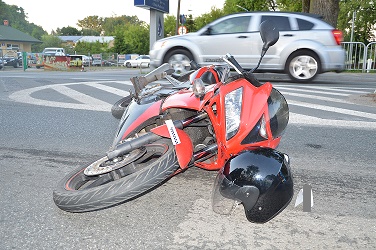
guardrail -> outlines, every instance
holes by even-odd
[[[376,70],[376,42],[370,42],[367,46],[361,42],[343,42],[342,45],[346,52],[346,59],[345,63],[346,67],[346,70],[356,70],[369,73]]]

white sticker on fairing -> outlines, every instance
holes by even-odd
[[[165,122],[167,126],[169,134],[170,134],[170,137],[173,144],[174,145],[180,144],[181,142],[175,127],[172,121],[173,120],[166,120]]]

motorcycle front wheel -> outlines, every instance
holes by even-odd
[[[118,159],[113,162],[104,157],[94,163],[107,167],[117,166],[113,170],[99,175],[89,176],[84,173],[87,166],[78,168],[67,175],[59,182],[56,188],[53,192],[53,199],[56,205],[61,209],[68,212],[85,212],[97,210],[117,205],[145,193],[160,184],[174,173],[179,167],[174,147],[169,139],[162,139],[137,150],[139,155],[132,160],[125,161],[124,165],[118,165],[123,161]]]

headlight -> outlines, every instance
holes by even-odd
[[[225,106],[226,128],[226,139],[228,140],[232,138],[237,132],[239,128],[240,124],[241,111],[242,105],[242,98],[243,88],[239,88],[229,93],[225,96]]]
[[[196,97],[199,98],[203,97],[206,93],[205,88],[205,86],[203,82],[200,78],[196,78],[198,79],[194,79],[192,85],[192,89]]]

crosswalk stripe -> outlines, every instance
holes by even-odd
[[[310,90],[309,93],[310,93],[327,94],[341,96],[349,96],[349,94],[341,93],[331,92],[327,92],[314,90]],[[299,89],[288,88],[284,87],[277,87],[278,90],[282,90],[295,91],[299,91]],[[307,92],[306,90],[302,90],[302,91]],[[291,93],[290,91],[289,93]]]
[[[86,104],[78,103],[74,103],[58,102],[46,100],[38,99],[32,97],[31,94],[39,90],[41,90],[45,89],[45,86],[41,86],[43,87],[39,87],[21,90],[13,93],[8,97],[11,99],[20,102],[24,103],[28,103],[34,105],[38,105],[45,106],[62,108],[77,109],[84,110],[103,111],[107,112],[111,110],[112,105],[105,102],[100,103],[102,104],[95,103],[97,104],[91,103]]]
[[[97,88],[105,91],[119,96],[124,97],[129,95],[129,93],[128,91],[120,90],[120,89],[105,85],[97,83],[91,82],[93,83],[85,83],[85,85]]]
[[[334,102],[339,103],[354,104],[356,103],[352,103],[346,100],[333,98],[321,96],[312,95],[296,93],[287,92],[283,92],[281,93],[285,96],[292,96],[306,98],[318,100]]]
[[[78,91],[72,89],[68,87],[61,85],[54,85],[50,88],[60,93],[68,96],[73,99],[85,104],[90,104],[95,106],[108,105],[108,103],[100,100],[98,99],[82,93]]]
[[[286,88],[291,90],[295,90],[306,89],[310,92],[314,92],[310,89],[313,89],[321,91],[321,93],[326,94],[332,94],[332,92],[335,94],[342,94],[337,91],[348,93],[357,94],[365,94],[370,92],[368,92],[363,90],[365,88],[361,88],[363,91],[355,90],[360,88],[344,89],[343,89],[340,87],[329,87],[305,86],[301,86],[293,87],[290,85],[280,85],[282,88]],[[279,86],[279,85],[277,85],[275,86],[278,90]],[[369,89],[371,93],[372,90],[373,89]],[[322,90],[325,90],[329,92],[325,92]]]
[[[376,129],[376,122],[355,121],[351,120],[338,120],[324,119],[316,117],[306,115],[298,114],[290,112],[290,117],[289,122],[290,124],[305,125],[326,126],[334,127],[347,128],[371,129]]]
[[[361,117],[366,118],[375,119],[376,121],[376,114],[369,113],[353,110],[346,109],[333,107],[329,106],[320,105],[318,104],[306,103],[298,101],[294,101],[290,100],[289,102],[288,100],[288,104],[315,109],[326,111],[339,113],[344,114]]]
[[[47,85],[18,91],[13,93],[9,97],[14,100],[21,102],[45,106],[85,110],[104,111],[108,113],[113,105],[83,93],[71,88],[71,86],[88,86],[123,97],[129,95],[129,92],[123,89],[131,89],[127,87],[132,85],[130,81],[98,81],[92,82],[86,81],[82,82]],[[299,89],[293,88],[287,85],[280,85],[275,87],[280,90],[288,99],[288,104],[294,106],[308,108],[353,116],[376,120],[376,114],[342,108],[338,108],[327,105],[312,104],[312,100],[316,100],[325,101],[333,103],[339,103],[354,104],[354,108],[356,104],[346,100],[346,97],[354,93],[353,90],[339,89],[333,87],[327,88],[311,86],[298,86]],[[355,121],[351,117],[347,120],[337,120],[299,114],[290,112],[290,123],[300,125],[326,126],[346,128],[353,128],[376,129],[376,121]],[[63,102],[58,102],[51,100],[34,99],[31,94],[46,89],[51,89],[81,103]],[[307,101],[298,101],[293,99],[294,97],[303,98]],[[366,88],[355,90],[359,93],[370,93],[362,90]],[[112,85],[117,82],[117,88]],[[327,96],[332,95],[333,97]]]

